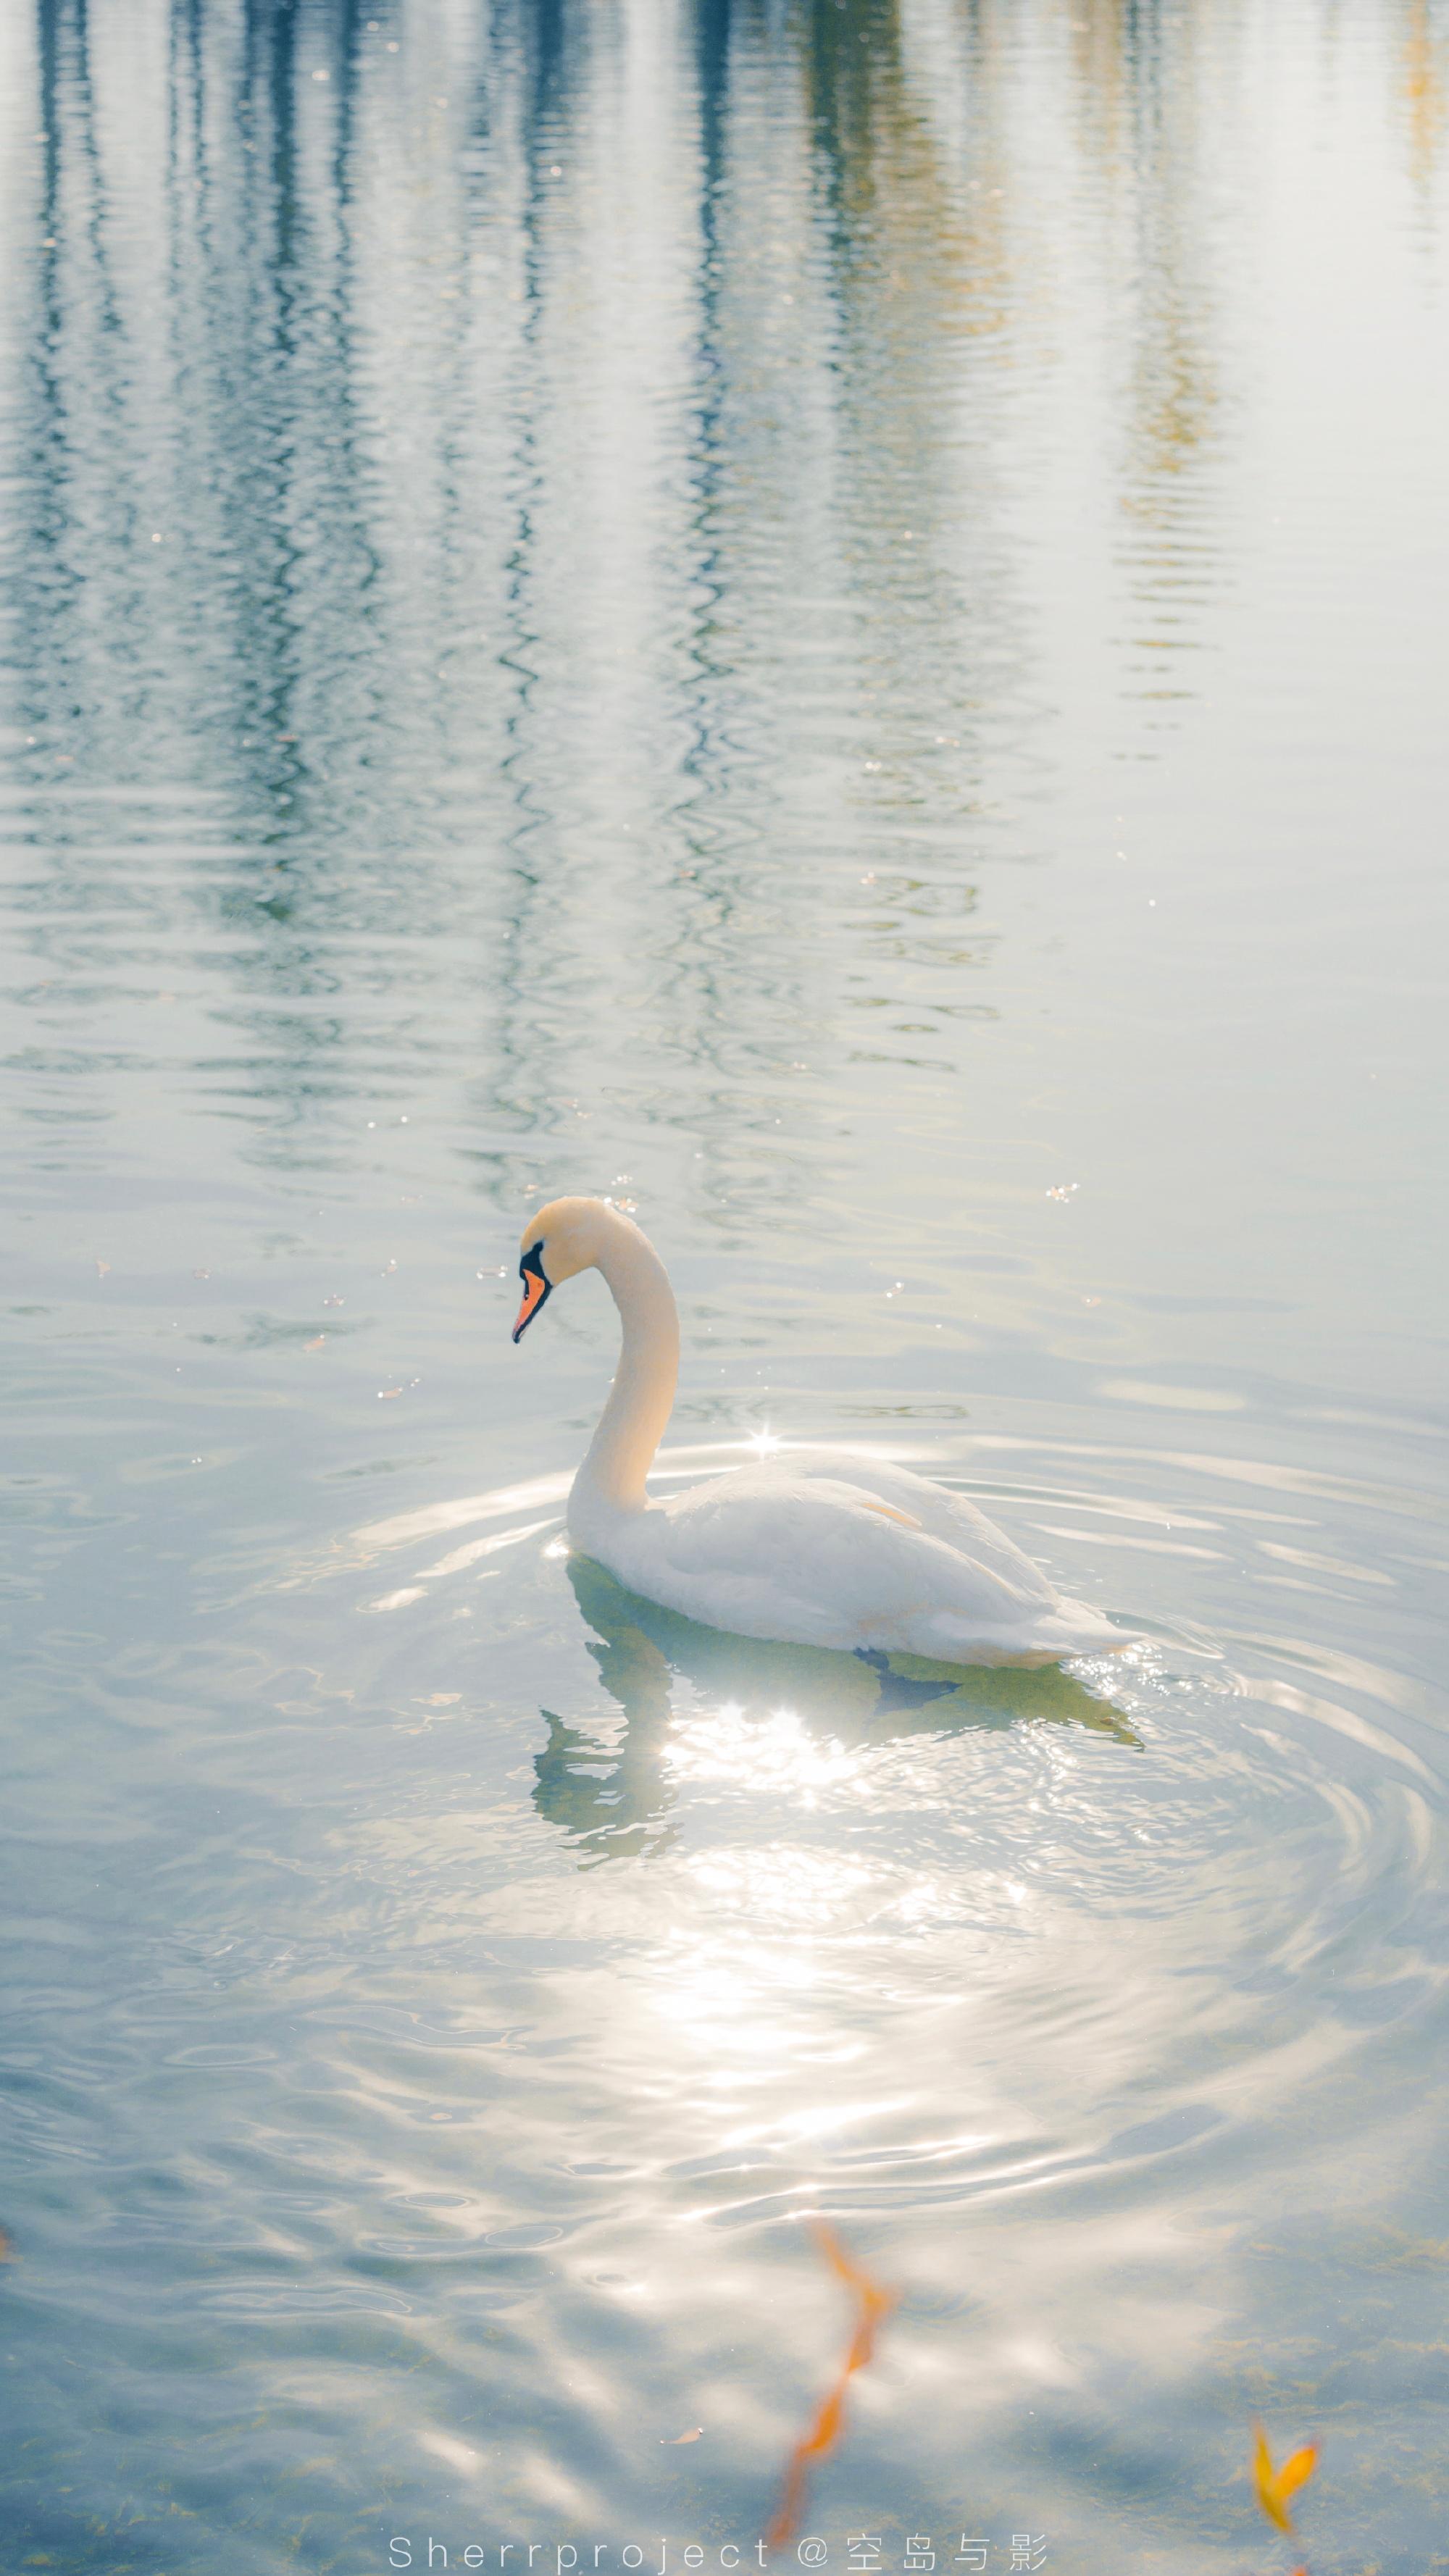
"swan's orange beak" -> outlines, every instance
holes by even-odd
[[[516,1343],[545,1300],[548,1293],[548,1284],[536,1275],[529,1275],[525,1280],[523,1298],[513,1331],[512,1339]]]
[[[542,1269],[541,1243],[532,1247],[520,1262],[520,1275],[523,1285],[523,1297],[512,1335],[513,1343],[517,1344],[523,1333],[551,1292],[551,1286]]]

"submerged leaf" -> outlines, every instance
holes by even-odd
[[[1253,2472],[1256,2499],[1262,2512],[1281,2531],[1291,2534],[1293,2525],[1287,2511],[1287,2501],[1312,2475],[1319,2457],[1318,2445],[1305,2446],[1291,2455],[1280,2470],[1274,2469],[1264,2430],[1260,2424],[1255,2426],[1255,2438]]]
[[[765,2539],[770,2547],[784,2547],[798,2526],[810,2461],[825,2456],[834,2447],[843,2426],[845,2397],[849,2378],[872,2358],[877,2329],[896,2304],[896,2293],[877,2283],[848,2257],[835,2232],[823,2219],[810,2221],[815,2241],[832,2272],[848,2287],[857,2305],[852,2337],[837,2377],[787,2461],[779,2504]]]

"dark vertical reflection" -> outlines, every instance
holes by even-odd
[[[252,1152],[325,1161],[358,1094],[395,1100],[432,1072],[478,1131],[489,1185],[520,1187],[602,1107],[625,1168],[688,1084],[695,1159],[717,1210],[756,1215],[845,1170],[809,1082],[869,1083],[871,1065],[964,1078],[987,997],[982,870],[1041,854],[1030,819],[1056,757],[1033,596],[1047,494],[1102,432],[1130,530],[1122,699],[1183,696],[1216,576],[1215,463],[1227,434],[1212,168],[1231,124],[1239,21],[1227,5],[897,6],[897,0],[696,0],[675,12],[504,0],[490,13],[405,10],[381,0],[149,0],[120,28],[78,0],[36,0],[37,151],[18,347],[16,570],[25,642],[10,691],[35,783],[30,916],[100,976],[152,976],[158,943],[189,942],[188,976],[215,1038],[188,1067],[196,1102],[245,1127]],[[1066,297],[1094,297],[1111,397],[1066,435]],[[1433,16],[1411,16],[1406,37],[1429,134]]]
[[[1104,178],[1110,220],[1109,251],[1120,263],[1125,331],[1121,447],[1122,505],[1129,531],[1122,548],[1132,598],[1123,685],[1166,719],[1172,704],[1197,694],[1205,610],[1221,580],[1214,469],[1218,461],[1222,390],[1212,166],[1232,144],[1231,20],[1209,5],[1185,13],[1155,0],[1086,0],[1072,18],[1080,124]]]
[[[1197,687],[1181,657],[1202,642],[1199,609],[1214,583],[1218,555],[1215,496],[1207,477],[1220,404],[1199,111],[1214,75],[1211,23],[1182,26],[1158,4],[1137,13],[1130,53],[1142,276],[1138,345],[1133,373],[1127,504],[1140,536],[1133,553],[1136,597],[1145,616],[1138,630],[1136,675],[1143,696],[1158,699],[1190,696]]]

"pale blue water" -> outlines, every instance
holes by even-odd
[[[818,2209],[901,2299],[804,2522],[845,2576],[850,2535],[930,2539],[944,2576],[964,2538],[1042,2537],[1050,2573],[1414,2575],[1446,2561],[1446,1916],[1443,815],[1449,405],[1449,22],[1439,1],[732,5],[40,0],[0,24],[8,1696],[1,2564],[107,2576],[369,2575],[427,2547],[603,2552],[753,2549],[846,2322],[798,2215]],[[973,1492],[1062,1582],[1148,1635],[1122,1671],[979,1680],[946,1702],[852,1662],[744,1650],[644,1614],[558,1552],[562,1499],[610,1374],[614,1320],[597,1280],[563,1292],[513,1350],[518,1227],[561,1188],[634,1200],[680,1291],[686,1360],[667,1473],[719,1464],[756,1431],[876,1446]],[[1255,2415],[1276,2447],[1322,2439],[1295,2555],[1256,2518],[1245,2473]]]

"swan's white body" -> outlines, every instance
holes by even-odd
[[[1093,1610],[1058,1595],[1042,1572],[966,1498],[883,1461],[807,1449],[721,1474],[667,1498],[651,1498],[644,1482],[674,1402],[679,1346],[677,1311],[664,1267],[639,1228],[604,1202],[568,1198],[551,1204],[525,1230],[525,1299],[515,1339],[558,1281],[592,1265],[600,1268],[620,1310],[624,1347],[611,1394],[568,1501],[568,1529],[573,1542],[632,1591],[712,1627],[759,1639],[848,1650],[902,1651],[957,1664],[1047,1664],[1068,1656],[1121,1650],[1135,1640]]]

